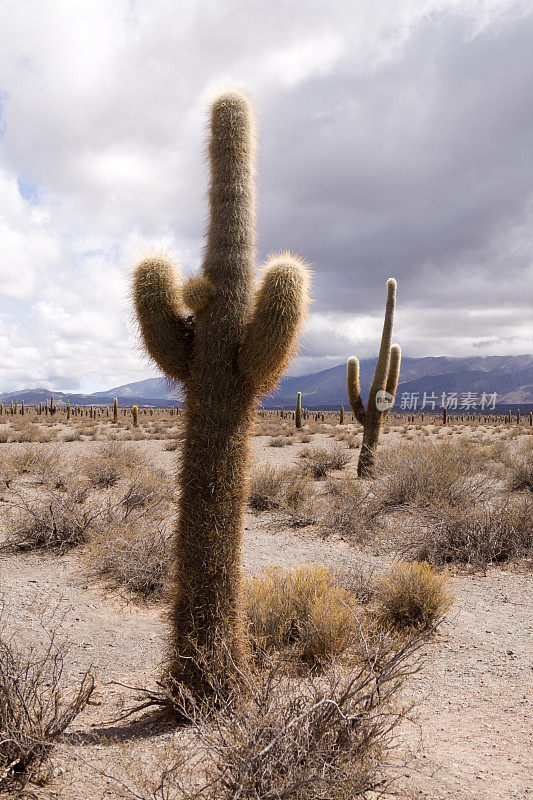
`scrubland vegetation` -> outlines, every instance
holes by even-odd
[[[340,425],[333,412],[318,420],[306,418],[298,430],[293,420],[265,412],[256,417],[254,443],[256,459],[247,491],[250,524],[305,537],[312,558],[313,541],[342,542],[381,565],[358,572],[321,564],[291,564],[274,557],[267,568],[245,576],[244,601],[247,636],[252,648],[246,673],[216,711],[185,696],[172,699],[190,723],[184,749],[166,741],[164,763],[147,760],[141,779],[130,763],[126,744],[116,756],[112,785],[117,797],[355,797],[387,787],[394,774],[385,768],[395,729],[410,712],[399,701],[405,680],[430,654],[442,620],[453,606],[452,575],[478,574],[499,563],[524,572],[531,558],[533,503],[531,493],[532,433],[526,422],[521,426],[479,422],[441,424],[436,418],[417,425],[395,417],[385,425],[372,479],[356,477],[361,431],[350,419]],[[140,409],[138,428],[124,415],[116,424],[105,416],[89,421],[43,419],[27,409],[23,422],[4,416],[0,425],[2,571],[19,558],[73,559],[86,585],[138,607],[165,607],[172,583],[176,483],[173,474],[180,456],[184,416]],[[3,597],[7,608],[0,623],[1,683],[0,689],[1,787],[6,796],[21,796],[46,780],[59,783],[53,749],[76,716],[82,720],[93,689],[94,673],[70,674],[60,619],[42,621],[41,609],[34,622],[47,635],[14,637],[8,597]],[[269,447],[273,439],[284,440],[279,450]]]

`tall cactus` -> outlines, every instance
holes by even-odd
[[[255,244],[255,139],[253,110],[249,99],[237,89],[219,95],[210,108],[210,154],[209,223],[206,249],[201,275],[177,284],[173,264],[165,255],[152,255],[137,265],[134,276],[134,299],[139,325],[147,352],[170,379],[182,381],[186,394],[186,429],[180,469],[180,494],[176,552],[176,583],[173,596],[171,653],[168,670],[170,681],[181,682],[198,695],[209,694],[209,682],[204,663],[225,675],[229,657],[238,667],[246,657],[241,606],[241,574],[240,563],[243,513],[245,504],[250,432],[256,398],[273,388],[293,352],[295,339],[307,309],[309,276],[305,263],[289,253],[278,253],[268,260],[260,286],[254,290]],[[199,664],[198,649],[207,654],[207,662]]]
[[[295,427],[300,430],[302,426],[302,417],[301,396],[301,392],[297,392],[297,398],[295,414]]]
[[[398,344],[391,345],[397,285],[395,279],[391,278],[387,282],[387,297],[381,344],[366,411],[360,396],[359,371],[359,363],[356,357],[349,358],[347,364],[347,384],[349,400],[355,417],[363,426],[363,438],[358,465],[358,476],[369,477],[372,473],[375,454],[383,421],[393,404],[399,378],[401,358],[401,350]]]

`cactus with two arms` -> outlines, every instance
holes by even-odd
[[[180,492],[176,542],[176,568],[172,611],[171,650],[167,673],[173,685],[182,684],[197,697],[210,694],[210,669],[223,676],[230,664],[238,668],[245,663],[247,651],[241,603],[241,545],[249,456],[250,435],[256,399],[273,388],[292,355],[308,303],[309,272],[305,263],[291,253],[278,253],[267,261],[260,286],[255,287],[255,131],[253,109],[247,96],[236,89],[220,94],[211,106],[209,151],[210,169],[209,205],[210,211],[206,250],[201,273],[180,284],[173,263],[162,254],[146,258],[135,268],[133,293],[138,322],[146,350],[170,380],[182,382],[186,395],[186,426],[180,470]]]
[[[395,278],[390,278],[387,282],[387,297],[381,344],[366,410],[362,402],[359,378],[359,360],[355,357],[349,357],[347,364],[347,386],[349,399],[355,418],[363,427],[363,438],[358,465],[358,476],[367,477],[372,475],[375,454],[383,422],[393,404],[399,379],[401,359],[401,350],[398,344],[391,345],[397,286]]]

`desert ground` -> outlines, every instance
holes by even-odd
[[[257,416],[252,444],[250,494],[244,522],[243,565],[249,584],[271,566],[320,565],[328,569],[336,588],[356,599],[369,626],[368,643],[387,640],[394,653],[409,641],[419,643],[412,656],[413,674],[406,674],[392,701],[399,717],[379,757],[398,797],[434,800],[489,800],[533,797],[531,764],[532,592],[531,566],[533,461],[533,430],[527,420],[450,419],[390,416],[382,432],[373,479],[356,479],[356,466],[363,432],[347,413],[341,425],[337,414],[308,415],[298,431],[290,413],[284,420],[271,411]],[[149,798],[208,797],[161,784],[161,773],[194,747],[195,729],[143,723],[142,712],[118,720],[136,699],[135,687],[155,688],[166,651],[168,592],[171,583],[172,533],[179,491],[176,478],[185,414],[140,409],[138,427],[121,408],[116,423],[106,410],[67,419],[64,409],[46,416],[27,409],[25,414],[0,416],[1,512],[0,543],[0,642],[37,660],[53,630],[64,659],[61,679],[65,701],[89,669],[95,684],[91,696],[60,735],[40,769],[25,779],[18,767],[0,762],[0,796],[51,798]],[[399,622],[382,579],[395,565],[429,563],[441,589],[454,602],[436,602],[423,619]],[[328,658],[350,672],[350,644]],[[386,784],[354,796],[379,797]],[[297,797],[328,797],[324,794],[293,794]]]

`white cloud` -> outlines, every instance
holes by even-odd
[[[527,108],[533,65],[526,43],[532,12],[525,2],[482,0],[392,0],[354,3],[344,0],[326,8],[320,0],[255,4],[240,0],[132,4],[126,0],[51,0],[27,3],[6,0],[0,34],[0,111],[0,389],[70,380],[72,389],[97,390],[155,374],[138,350],[128,299],[130,267],[147,247],[163,247],[179,255],[187,273],[200,263],[206,217],[204,148],[205,102],[214,86],[233,81],[249,87],[257,100],[262,136],[259,221],[261,253],[281,246],[300,250],[316,266],[315,302],[301,365],[338,363],[352,350],[362,356],[375,353],[379,338],[384,279],[392,272],[399,277],[397,338],[418,354],[530,350],[532,331],[524,311],[533,260],[529,234],[531,191],[527,167],[533,122]],[[18,185],[34,187],[33,197],[23,198]],[[512,319],[491,312],[503,303]]]

